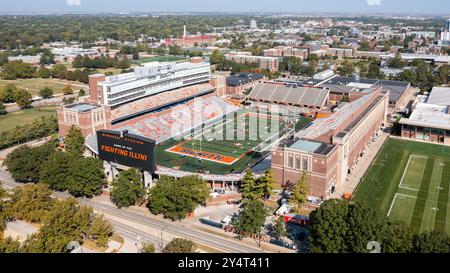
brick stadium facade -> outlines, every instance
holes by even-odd
[[[297,183],[304,173],[309,187],[309,196],[315,199],[326,199],[333,189],[344,182],[361,155],[365,152],[368,142],[379,133],[380,129],[385,126],[389,107],[389,92],[382,92],[383,88],[377,87],[369,94],[353,102],[346,105],[331,116],[314,122],[311,126],[297,133],[296,140],[279,147],[272,152],[272,169],[276,180],[282,187]]]

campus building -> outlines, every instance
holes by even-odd
[[[250,52],[231,52],[229,53],[224,55],[226,61],[230,61],[242,64],[257,64],[260,69],[264,70],[268,70],[272,72],[274,72],[278,71],[279,67],[279,59],[274,57],[256,56],[252,56]]]
[[[263,75],[264,74],[254,73],[240,73],[236,75],[232,75],[226,78],[226,94],[233,95],[244,95],[245,92],[254,88],[257,84],[262,82],[268,78]]]
[[[280,58],[287,57],[295,57],[303,59],[306,59],[308,55],[308,49],[302,48],[296,48],[283,46],[279,46],[271,49],[263,50],[263,55],[267,57],[276,57]]]
[[[368,143],[379,134],[381,129],[386,125],[389,106],[389,91],[385,92],[382,87],[373,87],[371,91],[355,101],[346,104],[329,117],[315,120],[311,125],[297,133],[294,139],[281,145],[272,152],[272,168],[276,181],[283,187],[297,183],[304,173],[309,189],[309,200],[316,201],[326,199],[328,195],[332,193],[336,187],[345,183],[348,174],[352,172],[353,167],[364,153]]]
[[[402,125],[401,137],[405,138],[420,141],[450,145],[450,88],[440,87],[434,87],[429,96],[428,97],[420,96],[413,106],[413,110],[411,114],[408,118],[402,118],[399,123]]]
[[[414,89],[409,82],[386,80],[362,79],[355,77],[348,77],[334,76],[316,84],[315,87],[328,88],[330,91],[330,103],[338,103],[345,99],[351,102],[363,97],[375,87],[382,87],[385,91],[389,91],[389,102],[390,112],[398,111],[405,107],[413,96]]]

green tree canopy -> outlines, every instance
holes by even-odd
[[[52,97],[53,95],[53,91],[52,89],[48,87],[46,87],[42,88],[39,92],[39,97],[40,95],[43,99],[47,99]]]
[[[162,214],[167,218],[174,220],[180,220],[185,218],[189,213],[193,212],[198,205],[204,204],[209,196],[209,189],[205,181],[203,181],[199,176],[189,176],[178,179],[165,176],[162,176],[154,187],[149,191],[148,205],[147,205],[151,212],[155,214]]]
[[[251,200],[245,203],[237,218],[234,219],[233,222],[234,225],[238,231],[239,237],[240,238],[254,234],[260,235],[262,227],[264,224],[268,213],[266,208],[265,208],[263,203],[259,200]]]
[[[32,95],[27,91],[23,89],[18,89],[14,94],[14,100],[20,108],[27,108],[31,106],[32,102]]]
[[[54,143],[47,143],[47,144],[37,147],[22,146],[16,149],[12,153],[8,154],[4,162],[4,164],[15,180],[19,182],[39,182],[39,174],[41,167],[42,163],[46,161],[55,150]]]
[[[72,125],[67,135],[64,139],[65,146],[65,150],[70,154],[78,157],[82,156],[85,150],[85,145],[84,147],[85,140],[83,136],[80,128],[74,125]]]
[[[52,192],[47,185],[43,184],[28,184],[21,187],[16,187],[13,191],[10,201],[10,214],[13,219],[18,220],[22,220],[34,223],[38,223],[43,221],[48,215],[48,208],[50,208],[52,204],[51,196]]]
[[[193,253],[196,251],[196,247],[194,243],[190,240],[181,238],[175,238],[166,245],[162,252],[165,253]]]
[[[74,159],[74,158],[71,154],[60,151],[56,151],[56,152],[50,155],[47,161],[43,162],[40,169],[39,177],[41,182],[49,185],[53,190],[63,191],[67,190],[67,180],[71,173],[70,172],[71,168],[70,167]]]
[[[432,231],[430,232],[423,233],[415,236],[413,249],[414,253],[450,253],[450,243],[449,239],[445,233],[438,231]]]
[[[142,177],[138,170],[132,168],[125,171],[120,172],[117,178],[113,181],[112,185],[111,196],[111,201],[115,204],[120,208],[134,205],[143,198],[146,192],[144,184],[142,181]]]
[[[69,193],[77,197],[92,197],[101,193],[103,188],[107,185],[103,168],[103,163],[100,159],[89,157],[91,158],[79,158],[71,162],[69,171],[70,175],[67,180],[67,185]]]

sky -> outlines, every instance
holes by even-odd
[[[8,1],[10,0],[1,2],[0,9],[0,13],[33,13],[64,12],[69,13],[74,12],[99,12],[103,13],[116,12],[277,12],[352,13],[391,13],[414,14],[441,14],[446,12],[450,13],[450,0],[18,0]]]

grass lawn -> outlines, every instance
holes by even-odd
[[[156,62],[154,61],[165,62],[165,61],[172,62],[174,61],[179,62],[184,61],[189,59],[189,57],[177,56],[169,55],[167,56],[162,56],[152,57],[142,58],[138,60],[133,60],[132,63],[136,64],[140,64],[150,62]]]
[[[55,95],[56,94],[61,93],[66,85],[69,84],[71,85],[73,90],[78,90],[83,87],[88,92],[88,86],[80,82],[75,82],[69,81],[50,78],[48,79],[35,78],[31,79],[27,79],[7,80],[0,80],[0,89],[9,84],[15,84],[18,88],[22,88],[26,90],[31,93],[33,97],[38,96],[39,90],[45,87],[49,87],[49,88],[53,89]]]
[[[389,139],[385,144],[355,192],[353,200],[364,202],[385,214],[391,219],[404,221],[412,227],[415,232],[424,232],[434,230],[443,231],[450,235],[450,204],[449,200],[450,190],[450,147],[395,139]]]
[[[42,117],[56,116],[56,107],[42,107],[40,108],[32,108],[18,111],[9,113],[0,116],[0,132],[7,131],[16,127],[16,125],[22,125],[33,122],[33,121]]]

